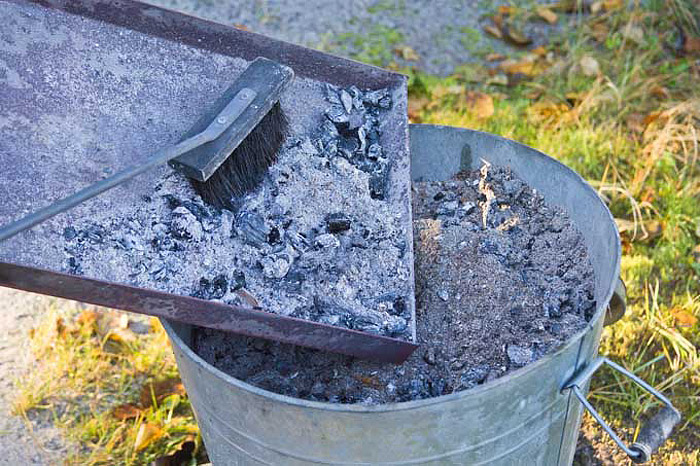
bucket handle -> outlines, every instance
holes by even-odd
[[[583,405],[620,448],[636,463],[643,463],[649,460],[652,454],[667,440],[676,424],[682,419],[680,413],[666,397],[635,375],[617,364],[604,357],[599,357],[562,388],[562,393],[566,390],[572,391]],[[582,392],[584,386],[592,376],[604,363],[633,381],[664,404],[662,408],[642,426],[636,441],[629,448],[602,418]]]

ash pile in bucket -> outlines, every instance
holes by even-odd
[[[412,296],[413,292],[408,195],[392,193],[390,177],[393,158],[383,150],[380,137],[382,119],[392,108],[392,93],[386,89],[362,91],[355,87],[343,89],[309,80],[297,79],[291,104],[293,130],[295,113],[303,105],[310,107],[325,96],[324,109],[318,109],[315,126],[309,133],[291,136],[258,189],[239,201],[238,211],[216,210],[204,204],[181,175],[169,171],[150,195],[123,217],[103,212],[65,228],[61,242],[67,257],[63,269],[76,274],[243,306],[258,305],[267,311],[407,340],[413,339]],[[313,94],[315,101],[303,93]]]
[[[195,350],[210,363],[237,378],[270,391],[305,399],[338,403],[378,404],[434,397],[473,388],[529,364],[557,349],[585,327],[595,310],[594,292],[594,274],[583,238],[563,210],[547,205],[542,197],[507,169],[485,165],[480,171],[463,172],[446,182],[419,182],[414,185],[414,249],[416,261],[417,340],[421,347],[403,364],[398,366],[374,363],[326,353],[208,330],[200,330],[195,337]]]

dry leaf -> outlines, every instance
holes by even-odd
[[[671,97],[670,93],[668,89],[662,86],[656,86],[652,87],[651,91],[651,94],[659,99],[666,100],[670,99]]]
[[[394,52],[399,56],[405,60],[410,61],[418,61],[420,58],[416,51],[411,47],[407,45],[403,45],[394,49]]]
[[[132,404],[124,404],[115,407],[112,411],[112,415],[116,418],[120,420],[125,420],[129,419],[136,418],[141,414],[142,410],[136,406]]]
[[[486,55],[485,59],[490,62],[491,62],[503,60],[507,57],[505,55],[497,53],[490,53]]]
[[[498,12],[500,15],[504,15],[506,16],[511,14],[514,13],[515,9],[514,7],[506,5],[503,5],[498,7]]]
[[[184,386],[179,378],[173,378],[154,382],[149,382],[143,385],[140,394],[140,398],[141,406],[145,408],[150,407],[153,403],[154,396],[157,404],[169,395],[179,395],[183,396],[186,394]]]
[[[593,25],[591,30],[591,34],[598,43],[604,43],[609,35],[609,30],[608,25],[604,22],[600,22]]]
[[[526,36],[522,31],[518,30],[515,26],[511,25],[505,25],[500,29],[502,29],[503,37],[508,41],[514,44],[514,45],[523,46],[529,45],[532,41],[532,39]]]
[[[535,122],[554,123],[569,120],[571,114],[569,106],[563,103],[546,102],[538,102],[529,107],[528,112],[531,119]]]
[[[237,23],[233,25],[236,29],[244,31],[250,31],[249,27],[243,24]]]
[[[542,45],[531,50],[531,53],[537,56],[541,57],[545,57],[547,54],[547,50]]]
[[[528,61],[515,62],[508,60],[499,65],[500,69],[509,74],[522,74],[530,77],[535,75],[535,63]]]
[[[602,8],[606,11],[611,11],[619,9],[625,6],[625,0],[602,0]]]
[[[87,325],[94,326],[99,318],[99,314],[97,312],[89,310],[85,310],[80,313],[76,319],[77,324],[83,326]]]
[[[409,98],[408,105],[408,117],[414,122],[420,122],[421,118],[421,113],[424,108],[430,103],[429,99],[425,97],[420,97],[416,98]]]
[[[158,426],[154,424],[148,423],[143,423],[140,427],[137,434],[134,444],[134,451],[140,451],[146,448],[151,444],[159,439],[163,434],[163,430]]]
[[[688,34],[685,38],[683,45],[683,51],[689,54],[700,54],[700,37],[695,37]]]
[[[547,8],[539,8],[537,11],[537,15],[548,23],[550,24],[554,24],[558,21],[558,16],[551,10]]]
[[[697,317],[681,308],[676,307],[670,310],[670,312],[680,327],[691,327],[696,324],[698,320]]]
[[[489,34],[496,38],[501,39],[503,38],[503,35],[500,29],[495,26],[489,25],[485,26],[484,27],[484,31]]]
[[[582,71],[585,76],[593,77],[598,75],[600,73],[600,69],[598,61],[594,58],[588,55],[582,57],[579,63],[581,67]]]
[[[466,95],[465,102],[467,106],[475,115],[478,119],[484,119],[493,115],[495,110],[493,100],[490,95],[476,91],[469,91]]]

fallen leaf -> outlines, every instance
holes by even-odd
[[[155,397],[156,403],[160,403],[164,398],[174,394],[183,396],[186,394],[184,386],[179,378],[172,378],[154,382],[148,382],[142,386],[140,394],[140,403],[143,408],[147,408],[152,405]]]
[[[67,332],[66,326],[64,320],[64,319],[60,317],[56,319],[55,324],[56,335],[62,338],[66,336]]]
[[[537,11],[537,15],[548,23],[550,24],[554,24],[558,21],[558,16],[551,10],[547,8],[539,8]]]
[[[97,312],[90,310],[85,310],[80,313],[76,319],[76,323],[82,326],[94,326],[99,318],[99,314]]]
[[[509,74],[515,74],[519,73],[530,77],[535,75],[535,63],[528,61],[515,62],[508,60],[499,65],[500,69]]]
[[[670,99],[671,97],[670,93],[668,89],[662,86],[656,86],[652,87],[651,91],[651,94],[659,99],[666,100]]]
[[[478,119],[485,119],[493,115],[495,110],[493,100],[490,95],[476,91],[469,91],[466,95],[465,102],[467,106],[475,115]]]
[[[112,415],[117,419],[121,420],[125,420],[135,418],[141,414],[142,410],[136,406],[132,404],[124,404],[115,407],[112,411]]]
[[[139,428],[134,444],[134,451],[140,451],[146,448],[155,441],[157,441],[163,434],[163,430],[158,426],[154,424],[148,423],[143,423]]]
[[[360,382],[365,385],[376,389],[380,389],[384,388],[383,384],[376,377],[361,375],[356,375],[355,378]]]
[[[485,59],[490,62],[491,62],[503,60],[507,57],[505,55],[498,53],[490,53],[486,55]]]
[[[698,320],[697,317],[681,308],[676,307],[670,310],[670,312],[680,327],[691,327],[696,324]]]
[[[504,15],[509,15],[515,12],[515,8],[512,6],[507,5],[503,5],[498,7],[498,10],[499,14]]]
[[[593,77],[598,75],[600,73],[600,69],[598,61],[594,58],[588,55],[584,55],[581,59],[579,63],[581,67],[582,71],[585,76]]]
[[[410,61],[418,61],[420,58],[416,51],[411,47],[407,45],[403,45],[394,49],[394,52],[399,56],[405,60]]]
[[[532,39],[526,36],[523,32],[518,29],[513,25],[504,25],[502,28],[503,36],[506,40],[518,46],[524,46],[528,45],[532,43]]]
[[[599,43],[604,43],[608,37],[610,33],[608,26],[605,22],[599,22],[594,24],[591,28],[591,34],[595,40]]]
[[[489,34],[496,38],[501,39],[503,38],[503,35],[500,29],[495,26],[490,25],[486,25],[485,27],[484,25],[484,31]]]
[[[554,124],[569,121],[572,117],[571,108],[566,104],[547,101],[543,101],[541,102],[537,102],[530,106],[527,111],[530,118],[535,122],[539,123]]]
[[[683,46],[683,51],[689,54],[700,54],[700,37],[695,37],[687,34],[684,41]]]
[[[573,13],[578,12],[585,9],[587,3],[580,0],[561,0],[549,6],[553,10],[569,13]]]
[[[625,6],[625,0],[602,0],[602,6],[605,11],[613,11],[619,9],[620,9]]]
[[[416,98],[409,98],[408,105],[408,117],[414,122],[420,122],[421,118],[421,113],[426,106],[430,103],[429,99],[425,97],[420,97]]]
[[[540,57],[545,57],[547,54],[548,53],[545,47],[541,46],[540,46],[531,50],[531,53]]]
[[[233,25],[236,29],[244,31],[250,31],[249,27],[243,24],[237,23]]]

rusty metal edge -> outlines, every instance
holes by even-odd
[[[418,346],[410,342],[320,323],[269,313],[260,308],[244,308],[196,298],[140,288],[4,262],[0,262],[0,286],[70,299],[173,320],[190,324],[254,337],[258,337],[382,362],[402,363]]]

